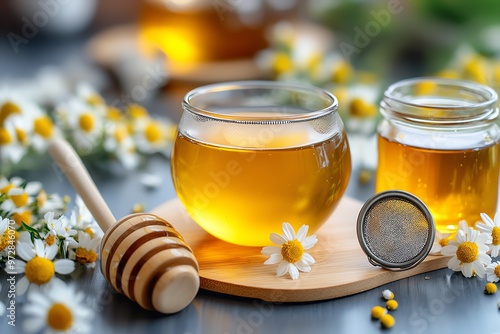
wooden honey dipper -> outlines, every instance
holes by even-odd
[[[178,312],[188,305],[194,298],[199,288],[198,263],[190,248],[171,224],[156,215],[144,213],[131,214],[116,222],[114,217],[80,159],[69,143],[62,139],[56,139],[50,145],[49,152],[87,206],[99,225],[105,233],[100,245],[101,263],[101,271],[108,282],[118,291],[137,303],[144,308],[168,314]]]

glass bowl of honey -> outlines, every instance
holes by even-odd
[[[347,186],[351,170],[350,152],[344,126],[337,112],[338,100],[328,92],[318,88],[266,81],[242,81],[214,84],[197,88],[188,93],[183,100],[183,112],[172,152],[171,167],[174,185],[178,196],[192,218],[204,229],[215,237],[231,243],[247,246],[261,246],[269,244],[270,232],[279,232],[283,222],[288,222],[296,229],[305,224],[314,232],[325,222],[337,205]]]
[[[384,118],[378,128],[378,162],[375,186],[375,192],[395,189],[409,192],[420,198],[428,207],[433,217],[437,230],[443,233],[454,233],[458,228],[458,223],[464,219],[472,227],[480,218],[480,213],[485,213],[493,217],[497,208],[500,164],[499,129],[496,123],[498,117],[497,94],[489,87],[472,82],[434,78],[417,78],[400,81],[389,87],[386,91],[379,110]]]

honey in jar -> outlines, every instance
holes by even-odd
[[[204,229],[215,237],[232,243],[249,246],[262,246],[270,244],[270,232],[280,233],[283,222],[288,222],[297,230],[303,225],[308,225],[310,233],[314,233],[327,219],[338,204],[347,186],[351,169],[350,153],[346,134],[341,120],[336,112],[336,99],[325,91],[279,83],[256,81],[213,85],[199,88],[188,94],[184,101],[184,111],[174,145],[171,160],[172,176],[177,195],[192,218]]]
[[[437,230],[443,233],[451,233],[456,231],[461,220],[466,220],[470,226],[474,226],[483,212],[493,217],[497,208],[500,165],[499,129],[495,123],[498,114],[496,93],[488,87],[469,82],[429,78],[421,78],[402,81],[391,86],[385,93],[381,106],[381,112],[384,118],[378,129],[378,163],[375,188],[376,192],[394,189],[407,191],[419,197],[428,207],[433,217]]]

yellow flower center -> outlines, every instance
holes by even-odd
[[[0,194],[5,193],[5,194],[9,192],[8,191],[14,187],[14,185],[12,184],[7,184],[6,186],[0,189]]]
[[[28,135],[24,130],[17,128],[15,130],[17,139],[18,141],[19,142],[26,145],[28,142]]]
[[[364,99],[359,98],[355,98],[351,101],[350,106],[350,114],[355,117],[370,117],[375,115],[376,113],[376,108],[372,103],[368,103],[363,100]]]
[[[146,138],[149,142],[156,142],[160,140],[161,138],[161,132],[160,127],[156,124],[157,123],[151,122],[145,127],[144,132],[144,134]]]
[[[30,282],[35,284],[42,285],[47,283],[51,280],[55,273],[55,268],[53,262],[45,258],[36,256],[26,263],[25,274],[27,278]]]
[[[307,59],[306,66],[307,70],[313,75],[317,74],[319,70],[322,63],[323,57],[321,53],[317,52],[315,52]]]
[[[51,138],[53,134],[54,126],[52,121],[49,117],[45,116],[43,116],[34,120],[34,131],[42,137],[45,138]]]
[[[492,245],[496,246],[500,245],[500,227],[496,226],[494,226],[492,230]]]
[[[482,58],[478,57],[473,57],[464,64],[464,72],[467,78],[476,81],[480,83],[486,83],[486,77],[488,72],[487,67],[485,62]]]
[[[10,239],[9,236],[9,229],[7,229],[0,237],[0,251],[3,251],[9,244]]]
[[[93,130],[95,123],[95,121],[93,115],[90,113],[84,113],[80,116],[79,121],[79,125],[82,130],[86,132],[90,132]]]
[[[148,111],[147,113],[146,109],[141,106],[136,104],[133,104],[129,106],[127,110],[130,117],[134,119],[141,118],[148,116]]]
[[[88,228],[85,228],[84,232],[86,232],[90,237],[91,238],[95,237],[94,236],[94,233],[90,227],[86,227]]]
[[[114,134],[115,140],[119,143],[120,143],[127,137],[128,133],[128,129],[124,126],[121,126],[117,127]]]
[[[295,240],[289,241],[283,244],[281,249],[281,253],[284,260],[290,263],[295,263],[301,259],[303,255],[304,251],[302,244],[296,239]]]
[[[343,61],[335,70],[332,76],[332,78],[333,82],[339,84],[343,84],[347,83],[350,79],[352,74],[352,69],[351,65],[347,62]]]
[[[76,261],[80,263],[91,263],[95,262],[97,258],[97,254],[92,250],[89,250],[85,248],[80,247],[76,249]]]
[[[494,270],[494,274],[498,277],[500,278],[500,265],[497,265]]]
[[[6,145],[11,143],[12,141],[12,137],[11,135],[5,128],[1,127],[0,128],[0,145]]]
[[[456,252],[457,259],[462,263],[471,263],[476,260],[476,259],[478,255],[478,247],[476,243],[468,241],[467,241],[460,244]]]
[[[31,223],[31,212],[29,211],[26,211],[22,212],[15,212],[12,217],[12,218],[16,223],[18,225],[22,225],[22,221],[23,222],[28,225],[32,224]]]
[[[286,53],[281,52],[277,54],[276,53],[273,63],[272,67],[275,74],[277,75],[291,71],[293,68],[293,63],[291,59]]]
[[[40,208],[44,206],[47,199],[47,195],[45,191],[42,189],[36,197],[37,205]]]
[[[103,99],[100,95],[96,94],[90,94],[86,99],[87,104],[88,104],[95,107],[104,104],[104,100]]]
[[[419,82],[416,87],[416,93],[419,95],[426,95],[430,94],[435,90],[437,86],[434,82],[430,81],[421,81],[423,82]]]
[[[123,115],[121,111],[118,109],[114,107],[108,107],[107,112],[107,118],[114,121],[118,121],[122,119]]]
[[[5,102],[0,108],[0,126],[4,126],[3,125],[5,121],[9,116],[13,114],[17,114],[21,113],[21,108],[17,105],[11,102]]]
[[[63,331],[65,332],[72,328],[73,322],[73,315],[70,309],[65,305],[61,303],[54,303],[49,309],[47,315],[47,325],[52,329],[58,331]]]
[[[490,282],[486,284],[484,292],[487,294],[495,294],[497,291],[497,285],[496,287],[495,283]]]
[[[55,242],[55,236],[53,235],[49,235],[45,240],[45,242],[48,244],[46,245],[52,246]]]
[[[445,238],[439,240],[439,244],[443,247],[447,246],[449,242],[449,239]]]
[[[18,208],[21,207],[25,206],[28,204],[29,196],[27,193],[22,193],[24,194],[16,195],[12,195],[11,198],[13,202]]]

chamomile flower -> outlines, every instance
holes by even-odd
[[[73,261],[66,259],[60,259],[53,261],[58,252],[58,247],[54,243],[52,246],[44,245],[43,241],[39,239],[35,239],[33,245],[29,242],[17,241],[17,251],[18,255],[22,260],[15,259],[15,267],[17,274],[25,274],[16,284],[16,294],[22,295],[30,288],[34,286],[43,287],[49,287],[57,281],[61,281],[59,278],[55,277],[55,273],[66,275],[74,271],[75,265]],[[8,269],[5,270],[9,273]]]
[[[485,276],[485,266],[491,263],[491,258],[486,253],[488,249],[487,243],[491,242],[491,237],[487,234],[468,227],[466,231],[462,224],[462,228],[458,230],[454,240],[449,241],[448,245],[442,248],[441,253],[445,256],[453,256],[448,263],[448,268],[449,268],[455,271],[461,271],[465,277],[472,277],[474,274],[480,277]]]
[[[53,194],[49,195],[42,189],[36,196],[37,207],[40,214],[44,214],[50,211],[59,213],[63,213],[66,209],[66,204],[65,200],[61,196],[57,194]]]
[[[103,116],[93,107],[77,99],[72,99],[65,105],[59,107],[57,113],[58,121],[61,127],[66,129],[72,141],[75,145],[78,152],[82,154],[88,154],[99,144],[103,134]]]
[[[489,282],[498,282],[500,279],[500,261],[497,261],[487,265],[486,270],[486,277]]]
[[[134,169],[139,165],[140,161],[136,146],[130,134],[129,129],[126,123],[111,123],[106,130],[106,137],[103,144],[104,149],[109,152],[113,153],[115,157],[119,160],[126,169]]]
[[[172,143],[176,128],[172,124],[151,119],[140,123],[135,130],[134,136],[139,151],[148,154],[159,152],[168,155],[170,144]]]
[[[37,333],[45,328],[45,333],[87,333],[91,331],[90,321],[94,315],[91,309],[84,305],[84,296],[83,292],[77,292],[75,285],[67,286],[62,281],[52,285],[45,293],[36,291],[31,292],[28,296],[28,303],[23,307],[23,312],[26,316],[23,326],[24,331],[28,333]]]
[[[31,138],[33,148],[38,152],[45,152],[48,146],[52,139],[61,135],[58,126],[57,128],[51,118],[48,115],[42,114],[34,118],[33,123],[33,130]]]
[[[274,264],[278,264],[276,277],[284,276],[288,272],[293,280],[299,278],[299,271],[306,272],[310,272],[311,268],[310,265],[316,262],[314,258],[308,253],[304,251],[311,248],[317,243],[317,237],[314,235],[307,237],[308,226],[304,225],[299,229],[297,235],[290,223],[284,222],[282,226],[283,235],[279,235],[275,233],[271,233],[270,240],[274,243],[281,246],[269,246],[263,247],[261,253],[270,257],[263,263],[267,265]]]
[[[8,249],[7,247],[11,244],[12,240],[12,236],[16,237],[16,233],[13,229],[11,233],[11,230],[9,228],[10,219],[8,218],[2,218],[0,215],[0,259],[7,258],[8,256]]]
[[[435,240],[431,249],[430,252],[431,255],[442,255],[441,251],[443,247],[447,246],[450,240],[450,234],[448,233],[441,233],[438,231],[436,231],[435,236]]]
[[[86,206],[80,196],[77,196],[75,202],[75,206],[71,214],[69,221],[69,226],[73,229],[78,230],[82,230],[89,234],[91,237],[98,236],[102,236],[103,232]]]
[[[476,228],[480,231],[489,235],[491,235],[492,241],[488,246],[491,253],[491,257],[497,257],[500,253],[500,216],[497,212],[493,221],[486,213],[481,213],[480,215],[483,222],[476,224]]]
[[[15,164],[19,163],[26,154],[28,150],[29,146],[29,137],[23,129],[19,128],[15,125],[15,121],[7,120],[4,125],[0,127],[0,161],[5,161],[10,163]]]
[[[69,254],[69,258],[83,264],[86,264],[93,268],[95,267],[95,262],[98,257],[98,248],[101,238],[99,237],[93,237],[86,232],[82,231],[78,231],[78,237],[77,235],[78,242],[70,246],[71,250]]]
[[[7,191],[8,199],[2,203],[1,208],[4,210],[8,211],[12,210],[16,208],[24,208],[30,205],[35,201],[35,197],[42,188],[42,184],[39,182],[29,182],[29,183],[18,185],[11,184],[11,188]]]

